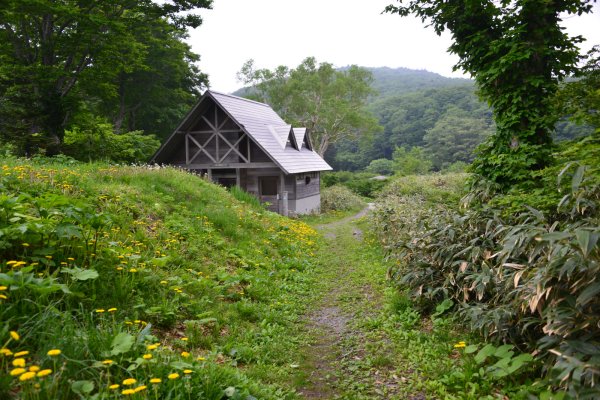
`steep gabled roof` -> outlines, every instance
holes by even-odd
[[[186,125],[188,120],[193,118],[194,112],[207,97],[213,99],[234,122],[247,133],[250,138],[287,174],[316,171],[329,170],[333,169],[309,146],[301,144],[306,142],[305,128],[298,128],[298,132],[288,124],[268,105],[239,97],[209,90],[203,96],[199,102],[185,118],[174,133],[157,152],[151,160],[156,160],[158,155],[166,146],[182,127]],[[290,145],[286,146],[289,139]]]

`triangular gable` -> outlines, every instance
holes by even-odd
[[[288,138],[287,140],[290,144],[295,150],[300,150],[294,131],[290,124],[290,129],[288,134]]]

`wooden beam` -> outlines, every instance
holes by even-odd
[[[194,164],[173,164],[177,167],[189,169],[231,169],[235,168],[246,169],[250,169],[254,168],[258,169],[263,168],[279,168],[276,164],[272,162],[261,162],[257,163],[240,163],[202,164],[198,163]]]
[[[241,187],[241,182],[240,169],[238,168],[236,168],[236,186]]]
[[[176,133],[201,134],[211,134],[215,132],[214,130],[200,130],[198,131],[179,131]],[[222,133],[238,133],[243,132],[242,130],[238,129],[228,129],[224,130],[220,129],[218,131]]]
[[[217,131],[217,135],[231,148],[220,158],[219,162],[221,162],[232,152],[230,151],[234,151],[246,162],[248,162],[248,159],[243,155],[241,153],[236,147],[238,147],[245,134],[242,135],[233,145],[222,135],[218,132]]]
[[[196,141],[194,137],[190,135],[186,135],[186,141],[191,140],[199,149],[195,154],[195,155],[188,160],[186,156],[186,164],[190,164],[201,152],[204,152],[212,161],[216,163],[217,162],[215,158],[213,158],[211,154],[205,149],[206,145],[217,135],[213,134],[210,138],[206,140],[206,142],[202,145]]]

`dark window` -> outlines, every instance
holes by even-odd
[[[274,196],[278,194],[277,187],[278,178],[276,177],[264,177],[260,178],[260,185],[261,195],[270,196]]]
[[[218,178],[218,183],[223,186],[227,188],[229,188],[235,186],[237,182],[237,179],[235,178]]]
[[[311,178],[308,174],[305,178],[305,183],[306,185],[310,184],[311,180]]]

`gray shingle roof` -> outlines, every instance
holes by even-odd
[[[210,90],[205,93],[214,99],[248,134],[273,160],[287,174],[316,171],[332,170],[332,168],[315,152],[301,145],[306,132],[306,128],[293,128],[288,124],[268,105],[239,97]],[[292,129],[300,150],[297,150],[291,146],[286,146],[287,139],[291,129]]]

